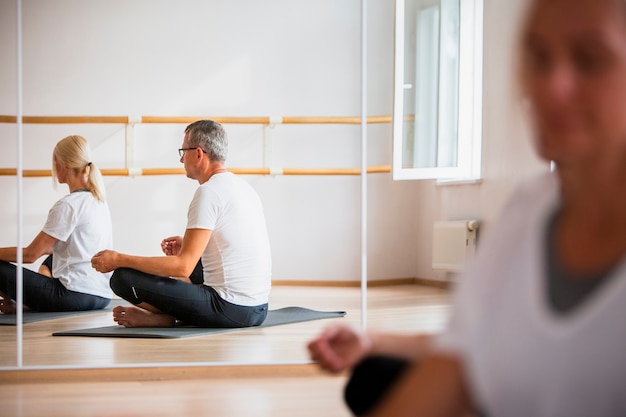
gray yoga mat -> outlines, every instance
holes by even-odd
[[[127,301],[119,299],[113,299],[105,309],[96,310],[78,311],[54,312],[23,312],[23,323],[25,324],[56,319],[106,312],[111,312],[116,305],[130,305]],[[15,314],[0,314],[0,325],[10,325],[15,326],[17,319]]]
[[[315,320],[342,317],[347,313],[343,311],[318,311],[300,307],[287,307],[269,311],[266,319],[262,325],[253,327],[235,328],[204,328],[188,326],[153,328],[144,327],[142,328],[126,328],[119,325],[57,332],[51,334],[54,336],[80,336],[103,337],[140,338],[180,338],[209,335],[237,331],[253,329]]]

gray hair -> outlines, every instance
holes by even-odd
[[[184,132],[189,134],[188,137],[189,147],[201,147],[208,155],[211,160],[223,162],[226,160],[228,148],[228,141],[226,132],[221,124],[210,120],[199,120],[187,126]]]

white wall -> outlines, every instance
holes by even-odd
[[[236,0],[130,0],[57,0],[51,1],[23,0],[24,115],[355,116],[360,113],[360,2],[356,0]],[[393,182],[388,173],[368,176],[369,279],[420,277],[441,278],[430,269],[432,226],[434,220],[470,217],[484,219],[488,225],[517,178],[538,169],[516,110],[507,97],[511,84],[508,42],[521,0],[502,2],[485,0],[484,181],[479,185],[440,187],[431,182]],[[360,181],[358,177],[274,177],[246,176],[264,201],[273,254],[274,279],[327,280],[358,280],[360,276]],[[105,177],[113,219],[115,245],[120,251],[158,256],[160,239],[184,231],[186,209],[196,184],[183,176]],[[273,132],[273,164],[285,167],[360,167],[360,126],[324,125],[277,125]],[[124,167],[124,133],[122,125],[24,125],[24,169],[48,169],[54,143],[68,134],[80,134],[91,140],[95,163],[102,168]],[[368,114],[388,116],[392,112],[393,2],[385,0],[368,1]],[[176,150],[181,145],[184,125],[141,125],[136,128],[136,167],[180,167]],[[14,1],[0,0],[0,114],[16,114]],[[62,185],[54,192],[49,178],[24,178],[24,239],[27,244],[42,227],[50,205],[67,191]],[[231,140],[228,167],[260,167],[263,163],[261,125],[225,125]],[[16,245],[16,178],[0,177],[3,203],[0,207],[0,246]],[[391,125],[373,125],[368,128],[369,165],[391,163]],[[0,124],[0,167],[16,167],[15,125]]]

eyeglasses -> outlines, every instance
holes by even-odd
[[[188,150],[194,150],[199,148],[200,147],[190,147],[188,148],[182,148],[178,149],[179,154],[181,158],[184,156],[184,152]],[[200,148],[206,155],[206,153],[208,153],[201,148]]]

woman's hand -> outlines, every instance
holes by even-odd
[[[317,361],[322,368],[334,372],[339,372],[351,368],[359,362],[370,352],[372,345],[372,340],[367,334],[359,332],[351,327],[344,325],[337,325],[327,329],[323,332],[315,339],[308,344],[308,347],[311,359]]]

